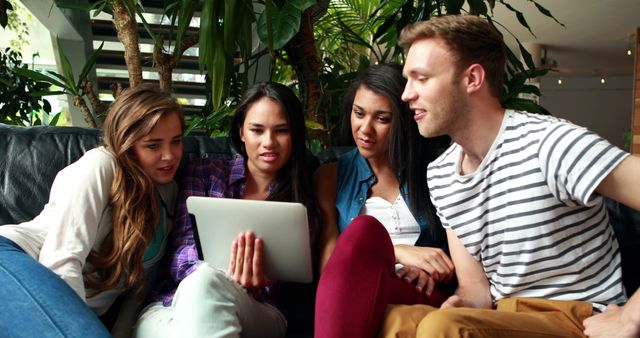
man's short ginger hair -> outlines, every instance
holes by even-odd
[[[455,58],[455,65],[457,74],[467,67],[475,63],[479,64],[485,69],[487,81],[491,92],[495,97],[499,98],[503,89],[506,59],[506,51],[502,35],[486,20],[478,16],[470,15],[447,15],[449,16],[435,17],[426,21],[422,21],[406,26],[400,34],[399,45],[407,52],[412,44],[418,40],[436,38],[442,39],[450,49]]]

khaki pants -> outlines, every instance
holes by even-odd
[[[427,338],[448,337],[516,337],[520,338],[535,337],[584,337],[582,321],[592,314],[592,303],[573,301],[559,301],[530,298],[511,298],[498,301],[496,309],[451,308],[442,310],[426,305],[390,305],[387,309],[380,331],[380,337],[423,337]]]

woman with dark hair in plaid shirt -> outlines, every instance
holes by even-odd
[[[241,155],[232,159],[201,159],[192,163],[185,178],[181,181],[174,232],[176,247],[171,263],[171,274],[174,287],[145,309],[138,320],[136,337],[265,337],[285,337],[287,325],[285,317],[279,309],[273,281],[263,273],[262,241],[251,232],[241,233],[233,244],[232,262],[228,271],[219,270],[199,261],[191,223],[186,206],[187,196],[201,196],[297,202],[302,203],[309,208],[313,205],[313,193],[306,163],[305,132],[304,117],[300,101],[288,87],[274,83],[260,83],[249,89],[237,108],[230,134],[231,142]],[[312,239],[314,232],[314,222],[310,219]]]

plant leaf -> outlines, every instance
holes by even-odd
[[[314,0],[290,0],[285,2],[283,6],[279,9],[274,6],[271,12],[271,18],[273,42],[272,49],[280,49],[290,40],[296,35],[300,27],[300,20],[304,10],[317,2]],[[258,20],[258,34],[262,42],[268,44],[269,40],[267,15],[263,11]]]
[[[38,72],[25,68],[15,68],[15,72],[20,75],[26,77],[30,78],[36,81],[42,81],[48,83],[53,84],[62,88],[67,88],[66,84],[60,82],[56,79],[52,77],[42,73]]]
[[[58,123],[59,119],[62,114],[61,113],[57,113],[55,114],[54,114],[52,119],[49,121],[49,125],[54,126],[56,126]]]
[[[64,85],[60,88],[63,88],[67,90],[67,91],[71,92],[71,90],[65,80],[65,78],[64,76],[57,73],[51,71],[47,71],[47,75],[51,77],[56,79]]]
[[[524,60],[526,64],[529,69],[534,69],[535,67],[535,63],[531,55],[526,49],[520,42],[518,39],[516,39],[519,49]]]
[[[310,120],[305,120],[305,125],[307,129],[314,130],[325,130],[325,127],[321,124],[317,122]]]
[[[551,12],[541,5],[535,1],[533,0],[531,0],[540,12],[548,17],[552,18],[555,21],[563,27],[567,28],[566,27],[563,23],[559,22],[551,13]]]
[[[461,14],[461,9],[464,4],[464,0],[444,0],[445,7],[446,9],[446,13],[449,15],[454,15]]]
[[[486,16],[488,13],[488,9],[486,4],[484,0],[467,0],[468,3],[470,8],[470,14],[475,15],[481,15]]]
[[[49,100],[43,99],[43,105],[42,107],[45,113],[49,114],[51,111],[51,104],[47,101]]]
[[[177,13],[179,17],[178,22],[178,28],[175,42],[174,55],[177,59],[182,55],[178,55],[181,43],[183,39],[186,34],[188,28],[195,11],[195,7],[196,3],[191,0],[181,0],[179,8]]]
[[[200,48],[199,63],[199,68],[202,73],[205,69],[209,70],[213,69],[213,41],[218,37],[214,35],[215,26],[217,25],[217,13],[214,6],[215,2],[213,1],[205,1],[202,10],[200,25],[199,48]]]
[[[517,70],[524,71],[525,69],[524,65],[522,63],[519,59],[510,48],[506,47],[505,48],[507,52],[507,57],[509,64],[513,65]]]
[[[74,78],[72,67],[68,59],[62,50],[59,38],[57,36],[57,42],[59,54],[59,57],[61,61],[61,66],[63,70],[65,83],[67,83],[67,88],[73,95],[77,95],[79,89],[75,85],[75,76]]]
[[[142,14],[142,12],[136,11],[139,12],[139,16],[142,23],[145,29],[155,43],[159,43],[159,41],[160,41],[155,33]]]
[[[381,36],[382,36],[394,25],[396,17],[397,16],[393,15],[386,18],[386,19],[383,23],[383,24],[378,27],[373,37],[374,42],[375,41]]]
[[[9,10],[13,10],[12,6],[11,5],[8,1],[4,0],[0,3],[0,26],[5,29],[8,23],[8,17],[7,13]],[[1,7],[4,6],[4,8]]]
[[[189,135],[194,129],[199,128],[202,121],[203,120],[202,117],[198,116],[194,116],[190,121],[185,130],[185,135]]]
[[[104,45],[104,40],[97,49],[93,51],[93,52],[85,64],[78,78],[77,87],[77,88],[81,88],[82,83],[87,76],[89,72],[93,67],[95,64],[97,58],[102,50],[102,49]]]
[[[48,96],[55,95],[62,95],[67,93],[64,91],[32,91],[34,92],[29,92],[29,95],[36,97]]]
[[[541,91],[540,93],[540,88],[537,86],[529,84],[526,84],[522,86],[519,91],[520,94],[525,93],[534,94],[538,96],[542,96]]]
[[[525,17],[524,17],[523,13],[517,10],[509,4],[504,2],[505,1],[501,1],[502,4],[515,13],[517,18],[521,25],[528,29],[528,30],[535,38],[535,35],[526,21]]]
[[[92,17],[96,17],[103,11],[107,4],[107,0],[103,0],[105,1],[98,1],[92,5],[95,7]]]
[[[212,71],[214,75],[212,79],[212,100],[214,109],[217,109],[220,105],[222,101],[225,86],[227,69],[226,68],[226,55],[223,47],[223,43],[222,39],[217,39],[215,43],[216,47],[214,50],[213,69],[209,70],[210,74]]]

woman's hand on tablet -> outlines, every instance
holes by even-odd
[[[246,231],[238,235],[231,245],[231,251],[228,268],[228,274],[239,284],[250,291],[264,287],[274,282],[265,274],[264,268],[263,241],[251,231]]]

